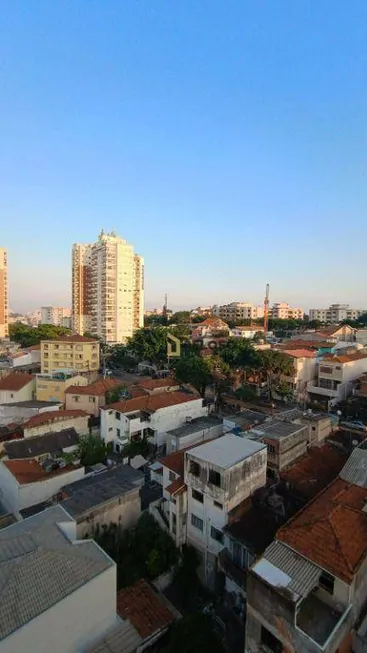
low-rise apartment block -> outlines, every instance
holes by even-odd
[[[97,340],[79,335],[60,336],[57,340],[46,340],[41,342],[41,374],[47,374],[62,371],[74,371],[80,374],[98,372],[100,365],[100,345]]]
[[[325,355],[317,361],[316,370],[316,380],[308,383],[307,388],[310,400],[322,404],[327,408],[347,398],[352,392],[355,382],[363,373],[367,372],[367,352],[364,350],[358,350],[351,353],[329,354]]]
[[[292,308],[288,303],[284,302],[274,303],[270,311],[270,316],[274,319],[289,319],[304,320],[304,310],[301,308]]]
[[[111,442],[116,452],[120,453],[125,445],[132,439],[139,439],[145,436],[162,453],[165,449],[167,432],[185,424],[187,420],[208,415],[208,407],[204,405],[204,400],[196,394],[185,392],[163,392],[158,394],[154,394],[125,400],[112,404],[101,409],[101,437],[107,443]]]
[[[309,320],[317,320],[321,322],[325,322],[337,324],[345,320],[357,320],[362,315],[367,313],[367,309],[356,309],[352,308],[347,304],[333,304],[328,307],[330,308],[318,309],[309,309]]]
[[[224,320],[234,321],[250,319],[252,320],[259,319],[264,317],[264,310],[263,306],[256,306],[248,302],[232,302],[225,305],[214,305],[212,308],[212,314]]]
[[[7,252],[4,248],[0,248],[0,340],[3,339],[8,338],[9,332],[9,310],[8,295],[7,256]]]
[[[264,327],[260,325],[254,325],[252,326],[238,326],[231,329],[230,335],[237,338],[253,339],[254,337],[259,335],[264,337]]]
[[[282,375],[281,381],[287,383],[295,400],[301,402],[306,402],[307,398],[307,384],[315,379],[316,373],[316,352],[306,349],[286,349],[282,348],[281,351],[293,359],[293,373],[288,376]]]
[[[108,394],[122,386],[121,381],[117,379],[111,379],[105,378],[84,386],[76,385],[72,385],[67,388],[65,392],[65,405],[66,409],[80,409],[92,416],[98,417],[101,409],[106,405],[106,398],[108,398]]]

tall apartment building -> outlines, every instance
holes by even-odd
[[[279,303],[274,303],[272,308],[270,312],[272,318],[277,319],[297,319],[299,320],[304,318],[304,310],[300,308],[294,308],[290,307],[288,303],[283,302]]]
[[[367,313],[367,309],[356,309],[350,308],[348,304],[332,304],[329,308],[321,309],[310,309],[309,314],[309,320],[318,320],[322,322],[326,322],[339,323],[342,321],[347,319],[354,320],[358,319],[362,315]]]
[[[212,315],[219,317],[225,321],[232,320],[257,319],[264,317],[264,308],[261,306],[255,306],[251,303],[245,302],[234,302],[224,305],[214,305],[212,308]]]
[[[41,324],[48,324],[58,326],[63,326],[67,325],[67,318],[71,318],[71,308],[50,306],[41,307]]]
[[[114,233],[106,233],[102,231],[97,242],[89,245],[73,244],[72,261],[72,293],[73,327],[77,333],[82,334],[86,331],[90,331],[108,343],[123,343],[133,335],[134,330],[143,326],[144,318],[144,265],[143,258],[135,254],[132,246]]]
[[[0,248],[0,338],[7,338],[9,334],[8,327],[8,291],[7,268],[7,253],[4,248]]]

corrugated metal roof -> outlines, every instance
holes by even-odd
[[[310,592],[318,583],[322,570],[311,562],[297,553],[287,546],[280,542],[273,542],[265,551],[262,559],[253,567],[253,571],[272,584],[276,575],[271,574],[268,579],[264,574],[265,570],[260,566],[258,574],[257,567],[264,559],[274,567],[283,572],[281,578],[289,577],[290,581],[285,585],[283,584],[275,586],[284,588],[292,594],[294,602],[308,595]]]
[[[367,488],[367,450],[357,447],[351,454],[340,473],[340,477],[344,480],[355,485],[365,488]]]

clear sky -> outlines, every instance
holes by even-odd
[[[367,183],[367,0],[104,0],[2,0],[0,18],[0,245],[8,248],[11,308],[25,310],[45,304],[70,303],[70,250],[73,242],[94,242],[100,229],[114,230],[133,244],[146,261],[146,305],[161,305],[165,291],[173,308],[240,300],[262,303],[266,281],[271,283],[271,301],[288,301],[306,309],[341,301],[366,308]]]

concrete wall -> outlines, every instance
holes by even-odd
[[[332,423],[330,418],[327,416],[323,419],[314,420],[305,418],[300,421],[304,424],[308,426],[308,441],[311,446],[316,446],[319,444],[323,444],[325,440],[330,434],[332,430]]]
[[[78,434],[82,435],[89,433],[88,424],[88,415],[83,416],[71,417],[57,420],[29,428],[24,428],[24,437],[32,437],[41,435],[52,432],[55,433],[68,428],[75,428]]]
[[[65,404],[65,391],[69,386],[74,385],[84,386],[88,384],[88,378],[80,375],[78,375],[63,381],[45,377],[37,376],[36,387],[36,398],[40,401],[59,401]]]
[[[139,492],[139,487],[134,489],[104,504],[84,513],[81,518],[77,518],[77,539],[83,539],[86,535],[94,536],[97,526],[108,525],[111,523],[117,524],[124,530],[129,529],[135,526],[141,514],[141,504]],[[66,511],[68,506],[65,506]]]
[[[183,437],[174,436],[173,434],[166,434],[166,453],[169,454],[172,452],[184,449],[195,444],[208,441],[217,437],[223,433],[223,424],[219,423],[208,428],[202,429]]]
[[[16,631],[1,642],[1,653],[20,653],[24,651],[43,653],[74,653],[84,650],[116,623],[116,566],[114,565],[106,570],[46,611]]]
[[[34,396],[36,384],[35,379],[30,376],[30,382],[21,389],[17,391],[7,390],[0,390],[0,404],[5,403],[11,403],[25,401],[29,401],[35,398]]]
[[[82,394],[78,395],[77,391],[74,393],[65,393],[65,405],[66,409],[78,409],[82,410],[90,415],[98,417],[100,412],[100,408],[105,406],[106,403],[104,394],[100,396],[92,395],[88,395]]]

